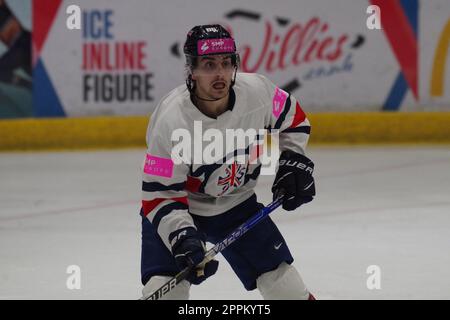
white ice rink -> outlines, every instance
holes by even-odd
[[[296,260],[294,264],[300,271],[306,284],[319,299],[450,299],[450,147],[385,147],[359,148],[310,148],[309,153],[316,163],[315,175],[318,195],[314,201],[294,213],[288,213],[278,209],[272,216],[285,236]],[[49,153],[0,153],[0,299],[136,299],[140,297],[140,217],[138,213],[140,202],[140,167],[145,150]],[[191,293],[192,299],[260,299],[259,293],[245,291],[224,259],[220,257],[219,272],[199,287],[193,287]],[[70,275],[65,272],[69,265],[78,265],[81,269],[81,290],[68,290],[65,284]],[[378,265],[381,271],[381,290],[369,290],[365,284],[369,276],[366,272],[369,265]],[[271,196],[269,190],[274,177],[260,177],[257,193],[261,202],[268,203]]]

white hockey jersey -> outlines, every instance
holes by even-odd
[[[226,137],[226,129],[254,129],[257,133],[260,129],[279,130],[279,140],[280,150],[290,150],[304,154],[310,131],[310,125],[298,101],[289,94],[277,87],[264,76],[256,74],[238,73],[230,98],[230,108],[216,119],[210,118],[197,109],[191,100],[190,94],[185,84],[172,91],[161,100],[152,115],[147,132],[147,153],[143,169],[142,202],[142,214],[149,219],[166,245],[170,249],[169,237],[172,232],[185,227],[195,226],[190,213],[202,216],[214,216],[225,212],[251,197],[261,169],[261,164],[250,159],[259,157],[260,149],[250,144],[238,147],[230,152],[224,145],[223,159],[214,163],[198,163],[194,157],[203,151],[210,143],[201,143],[202,137],[193,127],[201,125],[202,133],[209,129],[219,130]],[[177,144],[172,135],[177,130],[181,132],[189,132],[191,137],[192,152],[183,154],[184,159],[191,159],[180,164],[173,160],[172,150]],[[238,154],[247,154],[249,162],[245,163],[229,160]]]

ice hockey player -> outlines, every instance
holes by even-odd
[[[239,61],[235,42],[229,32],[220,25],[202,25],[195,27],[188,32],[184,48],[187,69],[186,84],[175,88],[160,101],[151,117],[147,133],[147,152],[143,170],[141,279],[144,286],[143,295],[148,295],[158,289],[182,269],[189,265],[197,266],[204,259],[206,242],[217,243],[261,208],[254,191],[261,165],[222,161],[214,163],[194,163],[194,152],[180,155],[191,160],[180,164],[173,160],[172,148],[174,144],[171,138],[173,131],[180,128],[193,134],[195,121],[201,121],[203,130],[213,128],[223,132],[227,129],[258,129],[279,130],[280,156],[274,182],[271,191],[275,194],[284,190],[283,209],[291,211],[312,200],[315,195],[313,174],[314,163],[304,154],[310,131],[310,125],[299,103],[293,96],[277,87],[261,74],[237,73]],[[299,274],[292,264],[294,260],[285,240],[272,220],[268,217],[227,248],[222,253],[247,290],[258,289],[264,299],[314,299],[306,287]],[[197,285],[217,272],[218,260],[213,260],[200,267],[203,271],[194,270],[187,279],[163,296],[164,299],[189,299],[190,284]],[[253,152],[247,147],[224,155],[224,160],[234,155]]]

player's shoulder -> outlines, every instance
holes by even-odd
[[[266,76],[256,73],[239,73],[237,76],[236,84],[238,87],[251,93],[251,94],[266,98],[271,96],[276,86]]]
[[[189,101],[190,97],[189,93],[187,89],[186,85],[181,85],[171,91],[162,98],[155,109],[152,114],[152,118],[154,118],[158,125],[167,128],[175,128],[179,127],[179,121],[181,121],[183,117],[183,106]]]
[[[249,89],[262,90],[268,89],[271,85],[273,85],[271,81],[268,78],[261,74],[255,73],[244,73],[240,72],[237,76],[237,83],[244,86],[248,87]]]
[[[155,111],[160,112],[164,114],[169,114],[174,112],[185,104],[187,99],[189,99],[189,93],[185,84],[184,84],[177,87],[171,91],[161,99]]]
[[[236,80],[236,88],[240,93],[245,92],[249,102],[255,99],[259,101],[254,101],[254,103],[261,105],[265,105],[270,103],[273,93],[275,89],[275,85],[266,77],[263,75],[255,73],[238,73]]]

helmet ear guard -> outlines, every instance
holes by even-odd
[[[192,74],[190,73],[189,73],[186,78],[186,85],[190,93],[193,93],[195,89],[195,82],[192,78]]]

